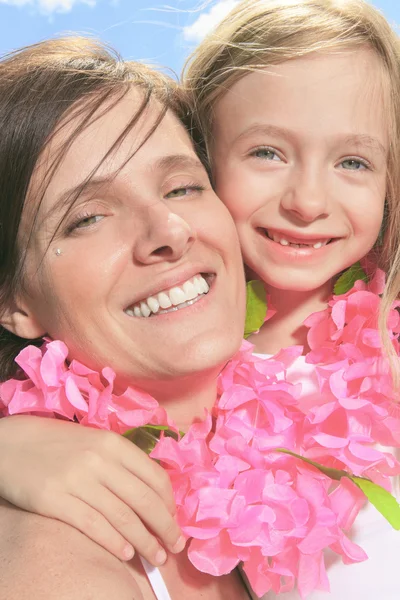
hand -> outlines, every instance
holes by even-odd
[[[0,494],[4,499],[25,510],[62,521],[76,528],[120,559],[129,560],[136,551],[156,566],[165,563],[166,553],[161,544],[174,554],[184,549],[185,541],[174,518],[176,508],[169,478],[164,470],[131,442],[116,433],[84,427],[72,422],[26,415],[18,415],[0,419]]]

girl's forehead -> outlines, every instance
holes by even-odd
[[[313,128],[318,121],[321,132],[329,130],[330,126],[347,129],[351,133],[367,128],[364,133],[373,133],[385,137],[387,133],[387,115],[390,108],[390,98],[388,78],[379,57],[366,47],[338,52],[316,53],[252,71],[236,81],[214,106],[214,132],[217,137],[228,132],[237,132],[241,129],[256,125],[260,120],[274,125],[277,120],[287,127]]]

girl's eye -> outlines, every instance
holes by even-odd
[[[267,147],[263,148],[260,148],[255,150],[251,152],[251,156],[262,159],[270,161],[279,161],[281,160],[276,151],[271,148]]]
[[[364,161],[359,159],[353,158],[349,158],[342,161],[341,162],[340,164],[344,170],[352,170],[354,171],[367,169],[369,168],[368,164]]]
[[[200,192],[204,190],[204,187],[195,185],[197,186],[185,186],[172,190],[165,195],[165,197],[169,199],[174,198],[183,197],[187,196]]]

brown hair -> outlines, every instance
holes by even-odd
[[[213,108],[234,83],[251,71],[316,52],[368,47],[378,56],[390,87],[390,104],[388,108],[390,143],[388,159],[388,178],[383,243],[378,249],[380,266],[388,272],[388,282],[384,296],[380,321],[383,340],[389,355],[393,358],[393,348],[386,329],[387,318],[390,307],[400,290],[400,61],[400,44],[397,36],[381,13],[363,0],[245,0],[238,5],[198,47],[187,61],[184,72],[184,82],[193,114],[192,130],[212,168],[211,148],[213,123]]]
[[[73,132],[51,160],[39,197],[39,207],[47,185],[70,145],[87,125],[98,117],[99,111],[103,114],[118,103],[134,85],[142,91],[142,104],[108,153],[113,151],[142,115],[152,98],[160,102],[160,113],[150,132],[138,147],[145,142],[158,125],[167,110],[171,108],[178,117],[182,116],[183,105],[176,85],[162,74],[142,64],[122,61],[116,53],[98,42],[82,37],[68,37],[43,42],[14,52],[4,57],[0,64],[0,308],[0,314],[10,306],[23,285],[24,273],[24,258],[35,224],[35,217],[28,234],[21,238],[20,225],[25,203],[33,172],[40,156],[54,134],[79,115],[80,119]],[[5,380],[16,371],[14,360],[21,349],[31,343],[41,344],[42,340],[24,340],[0,326],[0,381]],[[67,210],[76,200],[79,193],[68,202]],[[81,192],[93,174],[82,184]]]

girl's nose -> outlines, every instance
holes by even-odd
[[[292,214],[297,219],[306,223],[310,223],[318,219],[325,218],[328,216],[329,212],[328,192],[322,180],[321,175],[303,170],[299,171],[298,176],[294,178],[289,188],[285,192],[281,200],[281,205],[284,210]]]

